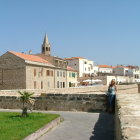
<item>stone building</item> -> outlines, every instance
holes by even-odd
[[[56,89],[57,88],[63,88],[67,87],[67,61],[61,58],[53,56],[51,56],[51,46],[49,42],[48,38],[45,34],[44,40],[42,46],[42,53],[40,54],[36,54],[36,56],[38,56],[45,60],[46,60],[51,63],[51,64],[55,66],[54,68],[55,70],[54,77],[55,75],[55,81],[54,81]]]
[[[52,64],[45,60],[37,56],[20,53],[9,51],[1,56],[0,59],[0,89],[42,89],[53,88],[55,87],[54,82],[54,67]]]

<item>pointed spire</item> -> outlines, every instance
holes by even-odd
[[[51,53],[51,46],[49,42],[47,34],[45,33],[44,41],[43,42],[41,50],[42,50],[42,54],[49,55],[50,57]]]
[[[47,34],[45,33],[44,41],[43,44],[49,44],[49,42]]]

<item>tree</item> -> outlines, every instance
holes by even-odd
[[[27,117],[28,116],[28,112],[27,111],[30,105],[30,109],[31,111],[31,106],[35,105],[34,104],[34,99],[31,99],[31,96],[35,93],[31,93],[26,91],[20,92],[22,91],[18,91],[18,92],[21,96],[20,95],[20,100],[21,100],[23,105],[22,110],[22,117]]]

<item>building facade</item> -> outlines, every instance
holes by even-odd
[[[54,66],[41,58],[37,56],[29,55],[21,53],[13,52],[11,51],[6,53],[0,57],[0,72],[1,70],[0,77],[0,87],[1,91],[3,89],[43,89],[45,90],[49,88],[54,88],[54,74],[53,76],[54,70]],[[48,72],[52,74],[48,76]]]
[[[78,71],[78,77],[85,77],[95,73],[95,70],[93,69],[94,65],[94,62],[84,58],[80,57],[74,57],[70,58],[66,58],[65,60],[67,60],[68,66],[72,67],[73,68],[77,71]]]
[[[100,65],[98,66],[99,68],[98,72],[101,73],[108,74],[112,74],[113,72],[113,67],[108,65]]]
[[[21,53],[10,51],[7,52],[1,56],[0,57],[0,90],[5,89],[35,89],[46,90],[49,88],[64,88],[69,87],[68,84],[70,81],[74,80],[73,82],[77,81],[77,77],[68,81],[67,80],[67,74],[69,70],[68,68],[67,70],[67,61],[61,58],[57,57],[51,56],[51,46],[48,40],[48,37],[45,35],[43,43],[41,47],[41,54],[32,55],[30,54]],[[76,70],[75,73],[77,73]]]
[[[68,66],[67,69],[67,87],[76,87],[78,83],[77,80],[77,71],[73,69],[73,68]]]

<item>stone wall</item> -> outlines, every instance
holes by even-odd
[[[1,91],[3,89],[18,89],[16,88],[21,89],[26,88],[25,77],[26,77],[25,74],[25,65],[24,60],[21,60],[23,59],[17,57],[12,54],[7,52],[7,53],[3,54],[5,55],[0,56],[0,87]]]
[[[104,94],[97,94],[99,93],[90,94],[86,93],[88,94],[44,94],[41,96],[34,96],[35,102],[34,109],[37,110],[46,110],[63,111],[82,111],[86,112],[99,111],[104,111],[106,108],[106,95]],[[22,105],[20,101],[18,96],[0,96],[0,108],[7,109],[19,109],[23,106]]]
[[[140,96],[137,92],[137,94],[117,94],[116,103],[115,121],[115,128],[116,136],[116,140],[140,140]]]

